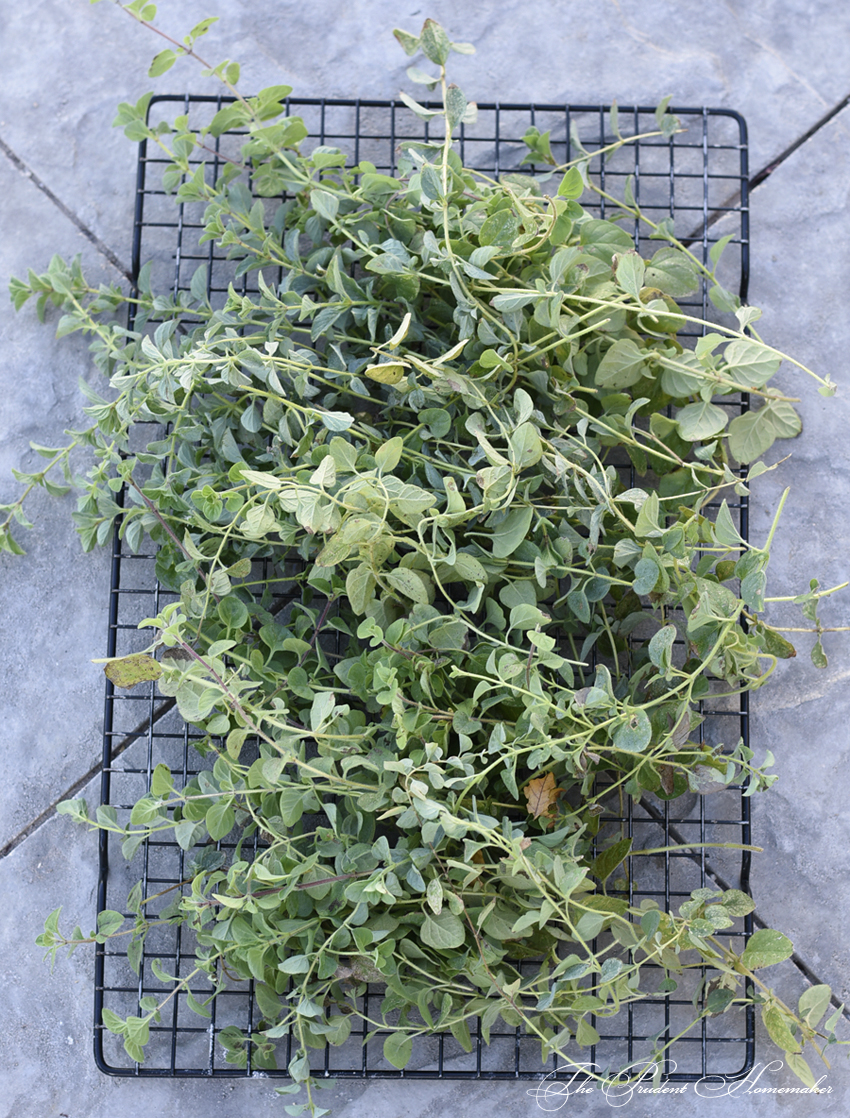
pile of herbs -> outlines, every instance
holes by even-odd
[[[204,128],[146,123],[150,94],[118,111],[126,133],[168,153],[164,182],[178,202],[204,205],[202,244],[213,239],[259,287],[211,305],[202,268],[188,293],[154,293],[143,269],[135,292],[89,287],[78,265],[54,258],[47,273],[11,283],[14,302],[60,307],[59,335],[83,331],[112,391],[86,409],[94,424],[62,448],[40,448],[49,465],[21,480],[57,491],[56,471],[83,486],[75,518],[86,549],[109,540],[117,517],[126,546],[158,545],[157,577],[180,596],[153,619],[150,649],[106,665],[117,686],[152,678],[195,728],[211,769],[183,785],[163,763],[128,818],[74,799],[59,809],[121,837],[128,859],[148,836],[169,833],[192,858],[193,877],[183,896],[154,918],[138,884],[127,901],[135,920],[104,911],[93,934],[60,932],[55,911],[39,941],[50,950],[130,934],[129,961],[137,966],[150,927],[183,923],[197,940],[197,969],[125,1019],[105,1009],[102,1020],[137,1061],[166,1002],[207,976],[211,998],[186,997],[200,1015],[230,979],[254,979],[262,1019],[250,1038],[231,1027],[220,1036],[233,1063],[273,1068],[276,1038],[295,1038],[289,1073],[315,1113],[309,1049],[346,1042],[366,982],[386,987],[379,1017],[367,1022],[392,1066],[405,1067],[416,1036],[447,1029],[469,1050],[469,1020],[521,1027],[569,1066],[599,1039],[592,1021],[675,989],[684,972],[708,965],[694,1019],[758,1002],[765,1026],[803,1082],[815,1082],[801,1049],[834,1042],[829,987],[812,987],[794,1011],[771,992],[756,972],[791,955],[789,940],[770,928],[755,932],[740,955],[723,936],[754,908],[742,891],[702,889],[671,913],[649,900],[631,908],[624,888],[632,839],[597,840],[600,816],[612,797],[671,799],[713,783],[759,791],[773,782],[743,743],[699,744],[700,700],[756,689],[794,648],[763,620],[769,547],[745,544],[726,502],[766,467],[759,460],[773,442],[801,430],[792,402],[769,384],[784,357],[755,335],[757,314],[715,282],[721,241],[706,267],[662,225],[652,227],[661,247],[646,261],[618,220],[597,220],[579,202],[593,184],[590,154],[551,172],[549,193],[526,174],[494,180],[463,166],[451,137],[476,110],[445,76],[450,50],[469,51],[429,20],[419,36],[395,32],[408,54],[421,50],[435,71],[409,76],[440,91],[442,108],[403,99],[440,140],[405,144],[394,177],[325,145],[303,155],[304,123],[285,114],[286,86],[243,99],[232,62],[214,69],[235,95]],[[700,323],[676,303],[706,281],[732,326]],[[202,159],[221,135],[243,131],[241,160],[225,162],[215,183]],[[152,74],[194,49],[209,20],[157,57]],[[0,544],[18,551],[10,520],[25,520],[22,499],[6,509]],[[85,479],[72,477],[70,453],[83,444],[96,460]],[[548,137],[530,131],[529,162],[553,162]],[[678,128],[664,103],[657,112],[659,136]],[[296,601],[283,610],[271,590],[285,580]],[[814,621],[820,592],[815,584],[800,600]],[[641,218],[628,191],[619,213]],[[709,328],[690,348],[678,335]],[[216,844],[239,839],[231,858]],[[116,317],[129,304],[131,328]]]

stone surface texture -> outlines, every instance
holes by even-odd
[[[319,0],[314,5],[281,0],[164,0],[158,26],[179,36],[207,14],[223,17],[198,48],[214,64],[227,56],[243,62],[243,89],[287,81],[302,96],[391,97],[410,85],[391,28],[417,29],[431,15],[479,52],[456,60],[455,80],[477,100],[654,104],[669,92],[678,105],[729,107],[749,121],[752,172],[771,165],[850,93],[850,7],[835,0],[763,0],[758,5],[706,0],[542,0],[538,4],[433,1],[424,9],[406,0]],[[105,653],[108,555],[82,555],[69,519],[73,501],[36,498],[25,558],[0,557],[3,628],[0,665],[9,698],[0,729],[5,776],[0,792],[0,939],[4,1027],[0,1032],[0,1118],[105,1118],[116,1113],[189,1118],[256,1118],[283,1112],[268,1081],[110,1080],[96,1070],[91,1056],[92,960],[83,950],[50,973],[33,942],[47,913],[61,903],[70,922],[94,923],[97,848],[93,838],[50,809],[95,772],[100,752],[102,676],[89,660]],[[34,0],[28,5],[0,4],[4,79],[0,102],[0,273],[2,279],[79,252],[94,281],[120,279],[129,262],[136,149],[110,126],[116,104],[154,87],[160,92],[210,92],[209,82],[188,59],[156,82],[145,77],[146,62],[163,45],[112,4],[92,8],[86,0]],[[783,373],[788,394],[800,397],[805,428],[788,461],[753,484],[751,528],[754,543],[765,537],[784,486],[792,487],[773,549],[769,594],[793,596],[815,575],[826,588],[849,578],[850,488],[847,363],[850,214],[850,110],[836,114],[752,192],[752,303],[764,308],[762,334],[776,346],[839,382],[839,395],[827,400],[790,364]],[[798,659],[781,664],[772,683],[752,698],[753,744],[759,756],[772,749],[781,781],[754,804],[754,836],[766,852],[754,858],[753,889],[761,919],[792,936],[798,957],[813,974],[850,1000],[848,763],[850,633],[824,637],[831,666],[819,672],[807,660],[812,638],[800,634]],[[35,465],[28,440],[58,446],[64,429],[85,423],[77,380],[94,378],[84,338],[55,339],[28,308],[19,315],[0,301],[0,502],[18,494],[10,467]],[[528,1095],[529,1083],[341,1082],[333,1112],[341,1118],[504,1114],[524,1118],[557,1105]],[[845,1115],[850,1094],[847,1057],[837,1054],[821,1095],[766,1094],[755,1087],[794,1087],[798,1081],[782,1067],[767,1068],[759,1083],[719,1097],[645,1095],[632,1101],[634,1115]],[[790,961],[770,975],[782,997],[795,1002],[806,981]],[[569,1100],[565,1111],[600,1117],[612,1108],[598,1092]],[[825,626],[850,626],[850,594],[823,604]],[[773,616],[788,627],[805,624],[781,602]],[[773,1060],[775,1052],[759,1031],[757,1061]],[[27,167],[65,209],[38,187]],[[96,781],[84,793],[97,800]]]

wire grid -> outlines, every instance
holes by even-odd
[[[239,1064],[228,1061],[223,1032],[232,1025],[251,1035],[264,1020],[252,983],[234,981],[212,1001],[208,1021],[190,1010],[185,991],[174,993],[152,1031],[144,1065],[130,1062],[120,1040],[102,1026],[102,1010],[135,1015],[144,996],[166,997],[194,968],[194,943],[187,929],[169,925],[150,932],[137,976],[123,951],[110,942],[96,954],[94,1031],[95,1062],[105,1074],[144,1077],[285,1076],[294,1049],[291,1036],[279,1040],[272,1060],[250,1048]],[[718,277],[745,298],[749,271],[746,125],[734,111],[673,108],[684,130],[672,137],[639,139],[594,164],[593,178],[603,191],[621,196],[627,180],[643,212],[654,221],[672,217],[677,234],[705,263],[720,236],[732,235]],[[313,1074],[339,1078],[516,1079],[574,1079],[574,1070],[553,1059],[541,1065],[539,1042],[519,1029],[496,1024],[486,1045],[479,1023],[471,1028],[472,1051],[468,1054],[450,1033],[418,1038],[407,1068],[398,1071],[383,1059],[381,1034],[366,1044],[367,1025],[357,1020],[345,1045],[310,1052]],[[123,815],[149,788],[154,766],[163,761],[183,783],[210,767],[193,745],[202,737],[180,719],[174,701],[157,695],[153,683],[119,694],[106,682],[102,800]],[[244,293],[256,291],[255,273],[234,278],[234,267],[212,243],[198,247],[201,207],[175,204],[160,187],[158,173],[166,161],[140,144],[133,251],[134,274],[150,259],[154,290],[186,291],[197,268],[205,264],[207,290],[213,306],[222,302],[231,282]],[[557,163],[591,152],[614,142],[610,106],[482,104],[476,125],[462,125],[458,148],[465,164],[490,175],[545,172],[546,167],[521,165],[526,128],[548,131]],[[749,801],[737,787],[719,787],[708,795],[689,793],[667,802],[647,793],[637,805],[630,797],[607,799],[596,840],[600,850],[615,835],[631,836],[635,850],[721,842],[751,844]],[[332,144],[385,173],[395,173],[400,143],[440,138],[439,133],[397,101],[291,99],[286,112],[303,117],[311,135],[301,148]],[[701,971],[687,972],[676,991],[633,1004],[611,1019],[593,1018],[600,1042],[573,1055],[598,1069],[640,1065],[649,1058],[655,1038],[670,1039],[687,1026],[705,997]],[[627,874],[608,890],[635,905],[650,899],[671,911],[700,887],[748,887],[750,853],[700,848],[629,857]],[[153,916],[169,903],[190,874],[193,857],[172,841],[151,838],[127,864],[116,841],[101,831],[98,909],[123,909],[129,888],[141,877],[143,896],[163,895],[146,909]],[[158,583],[154,551],[131,554],[116,536],[113,547],[107,656],[123,656],[146,646],[138,621],[156,614],[177,595]],[[676,1042],[664,1063],[663,1078],[677,1083],[709,1075],[738,1076],[754,1061],[754,1013],[704,1019]],[[747,695],[732,700],[710,695],[700,706],[705,721],[691,737],[710,744],[748,742]],[[296,602],[287,564],[262,560],[255,573],[269,585],[266,607],[283,620]],[[222,97],[160,97],[152,99],[151,119],[183,111],[196,129],[226,102]],[[657,129],[653,108],[619,108],[619,132],[637,136]],[[239,150],[239,134],[221,137],[208,163],[211,176]],[[695,318],[712,319],[705,284],[695,296],[681,302]],[[379,1015],[384,990],[370,986],[359,1003],[366,1017]],[[749,915],[724,932],[740,951],[753,927]],[[740,534],[747,539],[748,509],[746,496],[729,503]],[[658,248],[634,222],[635,246],[646,256]],[[612,204],[603,197],[582,204],[600,217],[612,216]],[[211,992],[204,975],[188,984],[198,1001]],[[237,846],[229,837],[216,846],[228,860]],[[744,397],[723,402],[736,413],[749,405]],[[239,856],[257,854],[257,837]]]

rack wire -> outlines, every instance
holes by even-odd
[[[194,970],[194,944],[185,929],[167,924],[148,936],[136,975],[124,951],[110,943],[97,949],[95,970],[94,1049],[98,1069],[113,1076],[180,1077],[286,1076],[293,1038],[282,1037],[273,1058],[256,1048],[238,1052],[232,1041],[234,1027],[254,1035],[263,1018],[252,983],[234,981],[214,999],[208,1021],[191,1011],[185,989],[174,994],[152,1032],[145,1064],[134,1064],[102,1022],[104,1009],[123,1015],[138,1013],[143,996],[163,997]],[[706,264],[718,239],[731,235],[717,278],[745,299],[749,275],[747,134],[744,119],[728,109],[675,108],[683,129],[667,139],[657,135],[636,140],[595,163],[594,178],[601,191],[621,197],[627,183],[642,212],[653,220],[673,219],[676,233]],[[738,787],[719,787],[707,794],[687,793],[670,802],[647,794],[639,802],[611,800],[600,820],[599,846],[614,829],[632,838],[637,849],[698,844],[694,848],[632,857],[620,891],[634,906],[651,899],[668,911],[698,888],[748,888],[749,852],[706,851],[705,842],[751,844],[749,801]],[[494,1027],[486,1046],[480,1025],[472,1030],[469,1054],[449,1033],[416,1040],[410,1064],[401,1072],[383,1060],[381,1035],[363,1044],[369,1028],[361,1022],[344,1045],[311,1053],[313,1074],[339,1078],[508,1079],[572,1079],[575,1071],[552,1060],[541,1066],[538,1040],[508,1026]],[[545,174],[546,166],[521,164],[528,149],[521,139],[529,126],[548,133],[557,164],[613,144],[619,133],[638,136],[658,130],[654,108],[619,108],[616,125],[609,106],[510,104],[480,104],[476,125],[462,125],[458,148],[465,164],[493,177],[515,172]],[[163,761],[184,783],[209,766],[194,746],[200,736],[180,719],[173,700],[159,697],[151,683],[120,693],[106,682],[101,802],[123,812],[149,790],[154,766]],[[203,220],[198,206],[176,204],[160,186],[159,173],[167,161],[143,142],[139,152],[133,244],[134,275],[150,260],[154,290],[189,291],[193,275],[204,264],[206,289],[213,306],[222,302],[231,283],[246,293],[256,290],[254,274],[239,275],[213,243],[196,244]],[[303,146],[332,145],[393,175],[401,142],[434,139],[434,131],[398,101],[290,99],[286,113],[303,117],[310,136]],[[674,1037],[693,1017],[693,1003],[704,1005],[699,971],[674,992],[632,1005],[613,1019],[594,1019],[600,1039],[581,1056],[596,1068],[634,1066],[649,1058],[654,1039]],[[144,896],[162,895],[147,911],[155,914],[171,901],[191,874],[192,857],[173,841],[149,839],[126,864],[115,839],[101,831],[98,910],[123,909],[130,886],[141,878]],[[754,1062],[754,1016],[751,1007],[743,1014],[704,1018],[672,1047],[663,1068],[663,1079],[681,1083],[712,1075],[735,1077],[746,1072]],[[113,544],[107,656],[123,656],[145,645],[138,621],[157,614],[177,596],[158,582],[154,551],[129,552],[116,534]],[[749,744],[747,695],[734,700],[704,699],[700,740],[732,746],[740,739]],[[151,121],[181,112],[196,129],[226,102],[222,97],[153,97]],[[294,601],[286,569],[271,571],[267,559],[258,574],[270,583],[276,610],[285,611]],[[224,135],[208,157],[208,175],[217,176],[224,161],[239,151],[240,136]],[[713,310],[704,287],[684,304],[694,317],[710,321]],[[742,495],[730,507],[742,537],[747,539],[748,499]],[[753,927],[749,915],[726,932],[740,950]],[[370,986],[361,1002],[366,1017],[373,1015],[385,992]],[[648,256],[659,247],[634,221],[635,247]],[[612,203],[603,196],[582,203],[599,217],[611,216]],[[207,979],[201,974],[188,987],[198,1001],[209,994]],[[231,857],[235,842],[217,843],[223,861]],[[744,396],[724,403],[737,411],[749,405]]]

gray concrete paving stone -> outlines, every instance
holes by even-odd
[[[850,459],[847,445],[848,407],[845,351],[850,312],[838,292],[845,290],[850,274],[844,247],[848,220],[850,113],[845,111],[785,162],[752,197],[754,277],[751,292],[752,303],[765,307],[764,334],[777,346],[843,386],[834,398],[820,397],[806,378],[787,366],[781,372],[783,390],[800,398],[804,434],[773,457],[791,452],[790,460],[754,484],[753,540],[764,539],[784,485],[792,487],[772,552],[768,594],[783,596],[806,590],[810,577],[817,577],[825,589],[850,579],[847,542],[850,537]],[[848,632],[824,635],[830,667],[819,671],[809,661],[813,637],[798,633],[799,658],[781,665],[775,682],[753,696],[753,739],[774,751],[781,777],[774,789],[754,802],[756,834],[769,853],[755,860],[753,886],[760,912],[773,926],[782,926],[824,982],[832,982],[842,999],[850,997],[850,951],[842,915],[850,909],[850,877],[847,872],[848,827],[847,726],[850,715]],[[824,602],[820,612],[825,626],[850,625],[850,597],[846,591]],[[799,613],[784,605],[774,607],[778,625],[806,626]],[[789,874],[795,885],[791,897],[787,888]]]
[[[679,103],[727,105],[743,112],[750,125],[753,169],[773,159],[850,90],[850,9],[836,3],[686,4],[620,2],[535,5],[436,2],[424,8],[381,1],[307,5],[184,0],[181,6],[161,4],[163,26],[181,31],[207,14],[222,14],[222,29],[201,42],[215,61],[227,54],[244,61],[245,87],[289,80],[301,95],[390,97],[407,87],[403,58],[388,32],[393,25],[414,29],[430,14],[479,47],[476,57],[457,59],[456,80],[479,100],[653,102],[669,91]],[[98,1075],[91,1059],[91,959],[82,952],[48,978],[33,942],[46,912],[62,902],[71,921],[92,922],[96,851],[92,838],[63,818],[51,820],[0,862],[0,895],[14,899],[0,926],[5,976],[2,998],[10,1026],[0,1032],[1,1118],[159,1113],[230,1118],[281,1112],[281,1105],[262,1082],[114,1081]],[[145,88],[209,90],[187,61],[155,84],[142,74],[154,40],[110,5],[41,3],[0,9],[6,78],[0,104],[0,135],[121,260],[128,259],[135,150],[109,123],[117,100],[137,97]],[[0,659],[12,703],[4,718],[3,753],[20,778],[0,791],[0,849],[98,759],[102,692],[99,674],[87,662],[104,648],[106,556],[81,556],[63,506],[39,501],[39,524],[24,560],[0,559],[6,639]],[[847,636],[836,633],[825,641],[832,663],[825,673],[808,666],[805,636],[797,661],[781,665],[774,686],[753,697],[753,744],[775,752],[781,783],[754,803],[756,840],[768,851],[755,860],[753,879],[759,914],[788,933],[814,972],[847,997],[850,968],[841,914],[848,911],[846,795]],[[765,306],[764,333],[771,341],[840,381],[847,325],[848,116],[845,112],[792,157],[753,195],[753,303]],[[794,377],[807,430],[781,472],[760,478],[753,490],[753,539],[765,533],[785,480],[794,485],[772,558],[771,593],[792,594],[814,573],[829,585],[847,578],[847,393],[826,401]],[[7,466],[21,462],[27,438],[49,443],[81,417],[75,379],[91,371],[82,339],[53,340],[50,331],[0,305],[3,387],[0,500],[14,496]],[[437,1084],[408,1081],[341,1085],[335,1112],[341,1116],[487,1114],[496,1106],[512,1117],[538,1112],[525,1084]],[[4,276],[81,250],[97,270],[97,257],[72,224],[0,155],[0,271]],[[640,1098],[634,1111],[649,1114],[845,1114],[849,1090],[846,1058],[840,1054],[827,1078],[834,1092],[820,1097],[742,1093],[715,1098]],[[805,985],[789,963],[773,979],[781,996],[794,1000]],[[848,596],[822,608],[831,625],[849,624]],[[570,1102],[585,1115],[608,1113],[609,1102],[597,1096]],[[796,1085],[789,1072],[775,1069],[762,1079],[773,1087]],[[759,1031],[759,1059],[773,1053]]]
[[[103,683],[89,661],[104,654],[109,561],[106,552],[83,556],[70,517],[74,497],[57,500],[40,491],[33,496],[29,514],[36,526],[31,534],[19,529],[18,536],[28,553],[24,558],[0,555],[5,639],[0,646],[0,669],[13,702],[5,712],[0,736],[6,756],[14,759],[16,778],[0,785],[0,850],[100,759]],[[4,294],[0,316],[3,397],[0,428],[0,501],[14,501],[23,487],[11,476],[13,466],[37,472],[46,462],[28,447],[30,440],[55,448],[66,444],[64,429],[88,426],[77,382],[80,375],[89,379],[90,360],[86,341],[79,335],[57,341],[52,327],[40,327],[31,308],[16,316]],[[115,272],[43,195],[0,154],[0,271],[5,285],[11,275],[24,275],[32,263],[41,270],[58,247],[70,256],[81,252],[95,282],[115,280]]]

